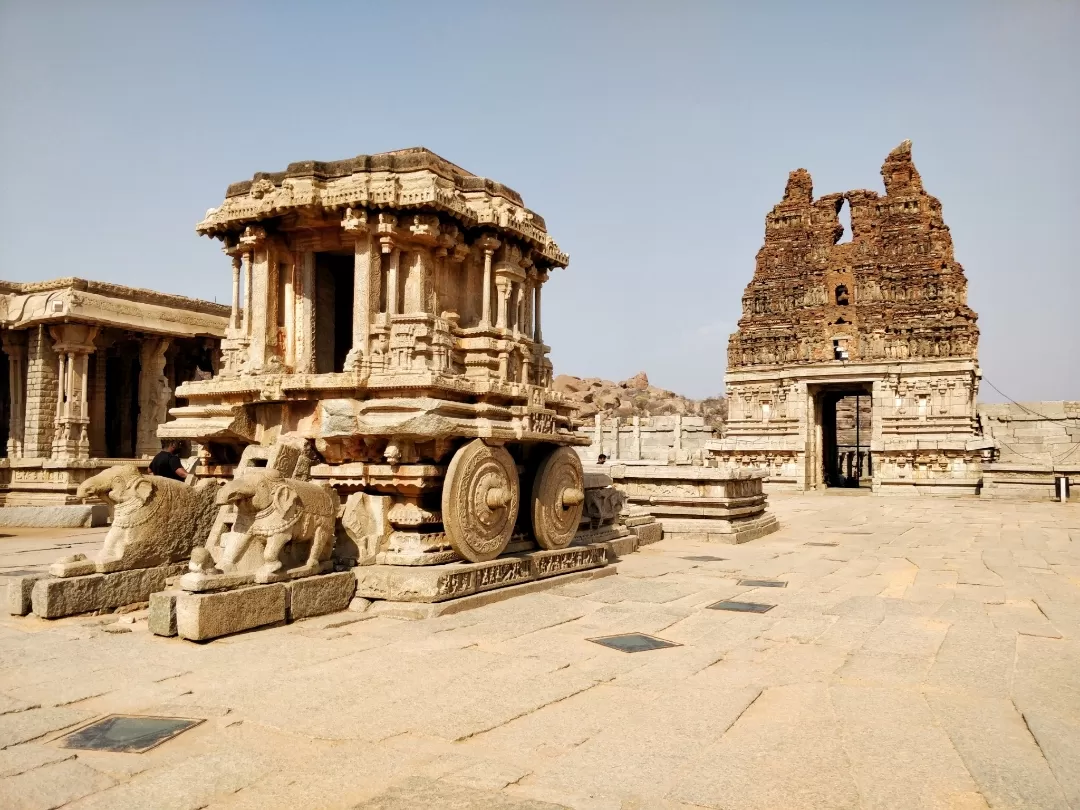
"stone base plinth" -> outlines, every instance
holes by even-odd
[[[0,595],[6,594],[2,609],[2,611],[11,615],[24,616],[30,613],[32,609],[32,590],[35,583],[39,580],[50,576],[46,571],[12,574],[0,574]]]
[[[1080,500],[1080,465],[1068,467],[1027,463],[996,463],[984,465],[980,497],[988,499],[1008,499],[1032,501],[1060,501],[1060,495],[1057,488],[1057,479],[1062,476],[1067,477],[1070,482],[1070,501]]]
[[[981,477],[932,478],[922,479],[900,478],[887,478],[875,475],[873,479],[872,492],[876,495],[885,495],[918,496],[922,495],[952,497],[971,497],[979,494]]]
[[[433,603],[556,576],[562,574],[605,566],[608,561],[608,550],[602,542],[556,550],[544,550],[502,557],[485,563],[454,563],[442,566],[412,567],[381,565],[364,566],[354,569],[357,580],[356,596],[374,600]]]
[[[0,526],[55,528],[87,528],[105,526],[108,520],[109,510],[106,504],[74,505],[12,506],[0,506]]]
[[[702,519],[662,519],[663,534],[666,539],[735,544],[744,543],[771,534],[779,529],[779,522],[773,514],[765,514],[757,517],[732,520]]]
[[[149,629],[156,635],[173,636],[195,641],[205,641],[257,628],[280,624],[346,610],[355,593],[357,580],[351,571],[310,576],[280,583],[246,585],[235,589],[195,592],[178,589],[153,594],[150,601]]]
[[[176,632],[182,638],[195,641],[205,641],[255,628],[285,623],[287,614],[287,589],[285,584],[275,583],[264,585],[254,585],[233,590],[204,593],[179,592],[175,598]]]
[[[365,612],[371,615],[398,619],[417,620],[453,614],[533,593],[583,581],[617,575],[616,566],[609,566],[568,573],[438,602],[415,602],[373,601]]]
[[[47,577],[39,579],[33,585],[31,599],[33,613],[41,618],[53,619],[86,613],[111,610],[119,607],[148,601],[152,593],[163,590],[167,579],[178,575],[186,568],[185,563],[165,566],[71,577]]]
[[[664,538],[664,525],[658,521],[650,523],[637,525],[630,527],[630,531],[637,537],[637,546],[650,544],[658,542]]]
[[[762,489],[765,472],[688,466],[647,466],[613,465],[610,470],[614,483],[627,496],[626,522],[639,537],[638,546],[664,538],[683,539],[706,542],[743,543],[776,531],[779,526],[775,517],[767,512],[767,496]]]

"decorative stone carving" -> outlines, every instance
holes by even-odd
[[[351,494],[347,499],[341,521],[344,531],[357,547],[357,565],[366,565],[373,564],[378,553],[384,549],[390,537],[392,529],[388,515],[391,501],[389,496],[359,492]]]
[[[520,490],[515,462],[505,448],[488,446],[478,438],[459,449],[452,459],[447,472],[442,495],[442,513],[448,539],[455,551],[470,562],[483,562],[493,559],[503,552],[511,536],[518,513]]]
[[[626,499],[624,493],[617,489],[610,487],[585,490],[584,515],[588,520],[590,529],[594,530],[616,521],[625,504]]]
[[[216,513],[215,497],[219,491],[220,481],[204,480],[192,487],[175,480],[143,474],[133,465],[118,465],[104,470],[80,484],[77,494],[81,499],[95,497],[114,506],[112,524],[92,568],[99,573],[143,568],[188,560],[193,546],[209,532]]]
[[[333,488],[286,478],[275,470],[255,470],[225,485],[218,494],[216,501],[219,506],[235,507],[237,518],[217,565],[227,573],[235,571],[248,550],[253,544],[261,546],[262,565],[255,573],[256,582],[268,582],[308,573],[316,573],[330,559],[335,539],[335,525],[339,504],[338,497]],[[298,565],[294,548],[301,544],[309,544],[306,560]]]

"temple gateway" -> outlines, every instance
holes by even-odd
[[[743,296],[743,314],[729,343],[727,377],[729,416],[724,438],[709,442],[709,449],[722,463],[768,471],[770,485],[800,490],[870,481],[875,492],[927,491],[974,494],[994,443],[980,435],[976,405],[979,382],[976,315],[967,304],[966,281],[937,199],[926,192],[912,159],[909,140],[890,152],[881,170],[886,194],[862,189],[813,198],[811,176],[803,168],[790,173],[783,199],[766,217],[765,243],[757,255],[755,273]],[[844,205],[850,206],[851,239],[844,243],[839,215]]]

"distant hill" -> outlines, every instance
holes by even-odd
[[[650,385],[646,372],[641,372],[626,380],[615,382],[598,378],[580,378],[569,375],[557,375],[553,381],[554,389],[566,395],[577,407],[576,420],[581,423],[592,422],[596,414],[619,417],[672,415],[677,414],[705,417],[708,424],[720,429],[727,416],[727,400],[720,396],[697,400],[690,399],[670,391]]]

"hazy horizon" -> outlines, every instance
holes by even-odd
[[[544,287],[544,333],[557,373],[621,380],[645,370],[653,384],[696,398],[722,393],[726,348],[764,235],[764,216],[781,197],[789,170],[804,167],[813,177],[815,195],[858,188],[882,189],[879,168],[889,150],[908,137],[927,191],[940,199],[981,329],[979,356],[985,378],[1019,402],[1080,398],[1080,287],[1072,237],[1080,220],[1080,159],[1074,146],[1080,121],[1080,4],[1052,0],[873,3],[548,2],[542,6],[474,2],[352,3],[41,3],[0,1],[0,145],[8,162],[0,194],[0,278],[23,281],[72,275],[228,302],[231,272],[217,242],[195,235],[194,224],[222,200],[227,184],[301,160],[333,160],[422,144],[470,171],[512,186],[542,217],[572,262]],[[1004,399],[984,383],[980,400]]]

